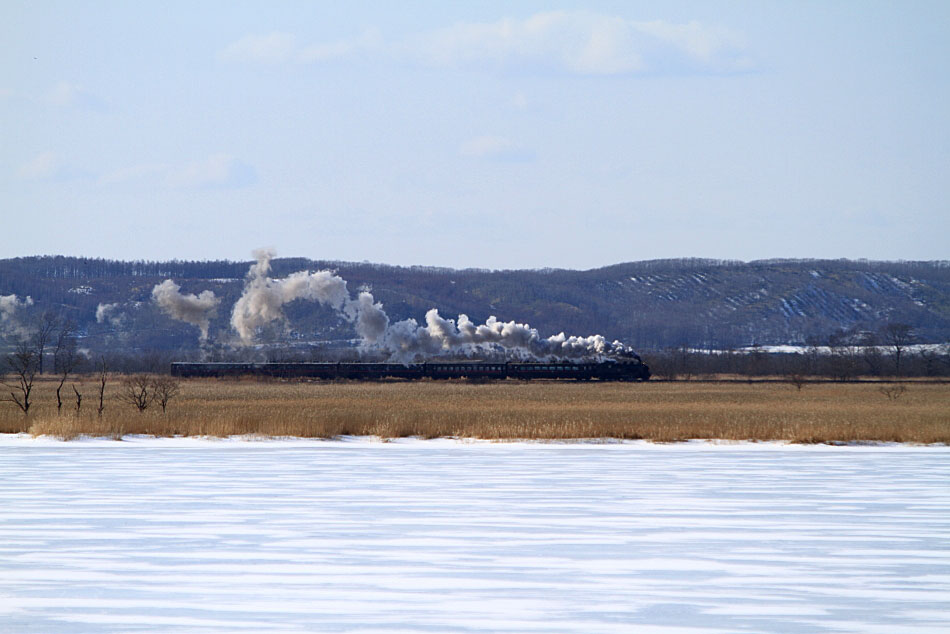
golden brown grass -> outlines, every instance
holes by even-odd
[[[479,384],[461,382],[307,383],[198,379],[183,381],[180,396],[171,402],[166,416],[156,406],[142,414],[115,399],[120,380],[114,378],[109,385],[105,414],[101,420],[96,417],[92,385],[86,385],[82,412],[77,416],[67,403],[61,415],[56,414],[52,382],[38,382],[35,411],[28,419],[9,404],[0,409],[0,432],[25,432],[71,438],[81,434],[118,437],[126,434],[226,436],[240,434],[328,438],[343,435],[373,435],[383,437],[468,437],[486,439],[557,439],[612,438],[675,441],[689,439],[776,440],[807,442],[889,441],[923,443],[950,443],[950,384],[912,383],[899,398],[889,398],[880,392],[881,384],[808,384],[800,392],[788,383],[702,383],[588,384],[513,381]]]

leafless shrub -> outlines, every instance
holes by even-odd
[[[795,387],[797,391],[801,391],[807,382],[806,378],[803,374],[795,373],[787,375],[786,379],[791,385]]]
[[[896,384],[898,385],[882,386],[879,388],[879,392],[885,396],[889,400],[898,400],[908,389],[902,384]]]
[[[122,382],[121,389],[116,398],[121,402],[132,405],[137,408],[139,412],[144,412],[151,404],[155,396],[153,389],[154,384],[154,380],[151,376],[143,374],[136,374],[125,377]]]
[[[10,389],[9,396],[0,396],[0,402],[13,402],[27,417],[32,404],[31,398],[35,377],[39,370],[39,356],[36,349],[30,342],[22,341],[17,344],[15,351],[6,357],[6,366],[13,375],[14,383],[2,382],[3,387]]]
[[[167,405],[171,399],[178,395],[180,388],[179,381],[169,376],[161,376],[153,378],[151,387],[154,399],[158,402],[164,415]]]

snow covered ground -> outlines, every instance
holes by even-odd
[[[68,442],[3,435],[0,446],[0,632],[578,632],[950,632],[950,447],[858,447],[790,446],[778,444],[579,444],[331,441],[93,440]]]

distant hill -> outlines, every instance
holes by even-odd
[[[772,260],[748,262],[685,259],[632,262],[586,271],[560,270],[460,270],[282,258],[273,261],[275,277],[301,270],[333,269],[348,281],[351,292],[369,288],[394,320],[412,317],[420,321],[428,309],[435,307],[448,318],[463,312],[477,322],[490,317],[527,322],[546,335],[562,332],[583,335],[598,333],[645,350],[679,346],[727,348],[759,344],[790,344],[824,340],[837,331],[878,331],[887,321],[911,324],[920,342],[950,341],[950,262],[885,262],[837,260]],[[211,339],[220,343],[233,337],[228,321],[231,307],[240,295],[250,262],[211,261],[129,262],[55,256],[0,259],[0,295],[31,296],[34,305],[20,309],[19,319],[30,320],[51,309],[78,323],[85,348],[131,351],[196,349],[198,328],[167,318],[151,301],[152,287],[170,277],[190,294],[209,289],[224,300],[211,326]],[[291,328],[285,339],[298,342],[347,340],[354,336],[352,328],[327,309],[297,300],[286,308]],[[97,323],[98,306],[110,305]]]

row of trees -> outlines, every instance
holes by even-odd
[[[902,322],[885,325],[878,333],[837,333],[821,340],[814,338],[799,352],[775,353],[756,347],[739,351],[701,351],[685,346],[663,350],[645,355],[655,375],[664,378],[686,378],[708,374],[734,374],[746,376],[810,376],[846,380],[861,376],[950,377],[950,345],[914,347],[914,330]]]
[[[71,377],[91,373],[95,376],[98,401],[97,414],[100,418],[105,408],[106,386],[111,375],[109,365],[105,357],[101,356],[93,363],[77,349],[75,323],[51,313],[45,313],[30,336],[19,337],[13,352],[7,354],[0,372],[4,393],[0,395],[0,403],[11,403],[28,416],[34,402],[34,388],[37,377],[51,372],[56,378],[55,396],[58,415],[62,413],[64,401],[64,388]],[[117,400],[134,406],[141,412],[157,402],[165,413],[168,404],[179,392],[179,383],[168,375],[132,374],[123,377],[121,390],[116,396]],[[77,413],[81,410],[84,395],[74,381],[70,386],[75,399],[75,409]],[[50,355],[52,359],[52,369],[45,362]]]

